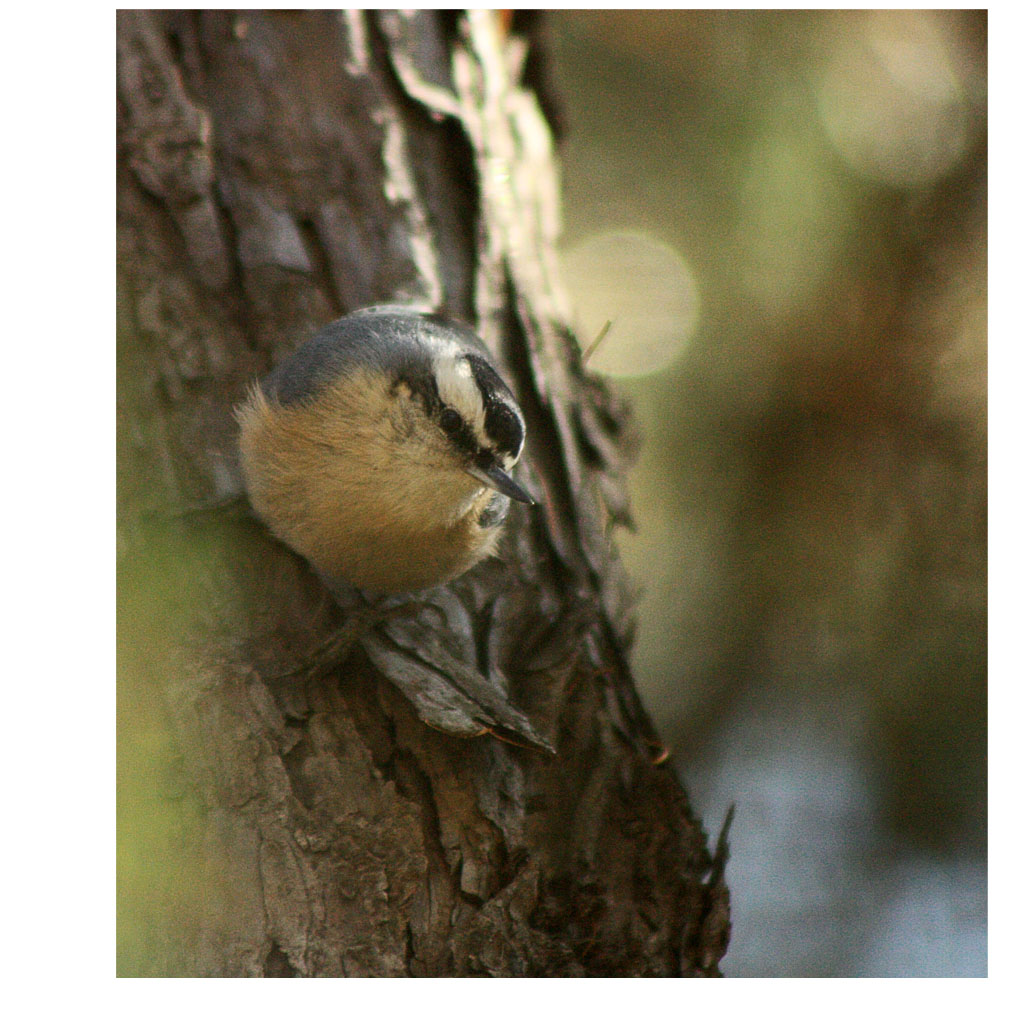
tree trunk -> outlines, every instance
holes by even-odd
[[[118,400],[120,972],[246,976],[563,975],[715,975],[728,938],[728,895],[700,828],[637,699],[628,669],[628,591],[607,533],[629,519],[622,474],[629,447],[626,414],[583,366],[567,322],[556,261],[559,201],[550,130],[523,72],[536,65],[524,38],[495,12],[118,12]],[[512,519],[499,557],[387,620],[355,629],[309,568],[227,500],[239,492],[232,410],[250,382],[329,320],[361,306],[388,301],[420,302],[476,326],[521,401],[528,426],[524,479],[544,500]],[[145,875],[158,831],[169,854]]]

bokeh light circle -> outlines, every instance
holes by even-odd
[[[954,70],[958,63],[936,17],[928,11],[878,11],[864,21],[862,30],[845,38],[817,83],[816,94],[820,119],[836,151],[853,170],[866,179],[898,187],[923,186],[949,173],[960,161],[971,142],[969,131],[971,116],[967,91]]]
[[[585,350],[611,320],[611,328],[588,362],[588,368],[613,376],[641,376],[663,369],[678,357],[694,335],[699,315],[699,294],[695,277],[682,257],[666,243],[641,232],[618,230],[588,236],[564,254],[563,265],[566,280],[576,311],[581,345]]]

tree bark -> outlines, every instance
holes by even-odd
[[[118,12],[118,391],[119,713],[157,706],[170,724],[171,748],[120,756],[132,765],[160,762],[176,868],[161,871],[160,898],[121,883],[122,921],[152,901],[139,956],[122,951],[120,973],[270,976],[545,975],[714,975],[728,939],[728,895],[722,880],[724,849],[715,858],[636,696],[628,667],[629,593],[608,532],[630,518],[622,479],[631,444],[628,417],[602,383],[586,372],[568,324],[556,262],[559,200],[550,129],[525,75],[528,42],[495,12]],[[326,322],[358,307],[387,301],[420,302],[476,326],[522,403],[529,428],[523,479],[544,501],[511,521],[501,556],[397,615],[357,632],[308,567],[227,500],[239,492],[232,411],[247,385]],[[136,828],[130,807],[121,815],[121,830]]]

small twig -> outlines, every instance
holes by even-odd
[[[608,320],[588,347],[582,356],[582,361],[584,365],[588,362],[609,332],[612,326],[612,321]]]
[[[729,854],[728,834],[735,815],[736,806],[734,802],[729,807],[717,840],[714,853],[712,857],[709,875],[706,885],[710,888],[720,883],[724,876],[725,869]]]

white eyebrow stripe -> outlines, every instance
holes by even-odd
[[[473,432],[480,447],[490,447],[492,443],[485,433],[485,414],[482,397],[469,363],[461,353],[455,350],[450,357],[447,352],[433,360],[435,378],[439,396],[442,402],[458,411]]]

